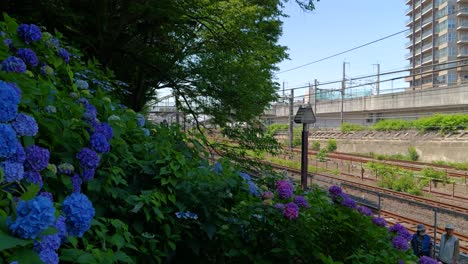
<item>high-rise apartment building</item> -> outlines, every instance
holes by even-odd
[[[410,87],[414,89],[450,85],[468,81],[468,66],[462,67],[456,67],[467,63],[459,60],[465,59],[468,63],[468,0],[407,0],[406,3],[408,7],[406,14],[408,16],[407,25],[410,29],[407,33],[409,41],[406,45],[410,52],[405,56],[409,61],[410,77],[405,79],[410,83]]]

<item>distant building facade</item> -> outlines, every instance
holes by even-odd
[[[468,81],[468,46],[468,0],[406,0],[407,7],[406,14],[408,17],[406,25],[411,29],[407,32],[407,38],[410,40],[405,44],[409,51],[406,57],[409,61],[409,66],[410,76],[405,79],[410,83],[410,88],[416,89],[458,84]]]

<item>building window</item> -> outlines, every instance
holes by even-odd
[[[448,75],[448,84],[451,84],[456,83],[457,79],[457,74],[454,72],[450,72]]]
[[[448,22],[448,28],[451,29],[455,29],[456,27],[456,20],[454,19],[449,19]]]

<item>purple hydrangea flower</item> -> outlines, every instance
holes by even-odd
[[[275,208],[279,210],[283,210],[285,207],[286,206],[282,203],[278,203],[274,205],[274,209]]]
[[[329,192],[332,197],[334,197],[338,196],[343,193],[341,187],[337,186],[332,186],[329,188]]]
[[[58,166],[58,172],[62,174],[65,174],[69,175],[73,173],[74,171],[74,166],[71,164],[67,163],[63,163]]]
[[[15,129],[16,133],[20,136],[35,136],[38,132],[38,125],[33,117],[25,114],[19,113],[16,117],[16,118],[12,123],[12,127]]]
[[[3,170],[4,174],[4,181],[7,182],[21,181],[19,180],[23,179],[24,173],[24,171],[23,164],[19,163],[14,163],[6,161],[7,162],[1,162],[0,164],[0,168]]]
[[[299,208],[296,204],[291,202],[291,203],[286,204],[283,210],[283,214],[286,218],[290,220],[298,218],[299,214]]]
[[[307,199],[303,196],[295,196],[294,199],[294,203],[301,207],[308,208],[309,206]]]
[[[90,228],[91,222],[95,214],[95,211],[90,200],[89,201],[88,197],[81,193],[75,192],[69,196],[65,198],[65,199],[62,205],[62,210],[64,215],[66,219],[65,221],[69,235],[75,235],[80,237]]]
[[[439,262],[436,260],[426,256],[423,256],[419,259],[418,264],[436,264]]]
[[[98,133],[102,133],[109,142],[112,139],[113,135],[113,131],[109,124],[105,122],[101,122],[100,124],[96,124],[94,127],[94,132]]]
[[[6,72],[25,73],[26,71],[26,65],[23,60],[14,56],[11,56],[7,58],[1,63],[1,69]]]
[[[396,236],[392,241],[392,244],[394,248],[399,250],[402,251],[407,251],[409,248],[410,247],[408,241],[404,238],[400,236]]]
[[[39,196],[41,196],[48,198],[52,203],[53,201],[53,195],[49,192],[41,192],[40,191]]]
[[[412,234],[402,225],[398,223],[389,228],[389,232],[395,233],[399,236],[404,238],[408,241],[410,241],[412,238]]]
[[[12,120],[16,117],[18,109],[18,105],[20,102],[21,96],[18,96],[18,94],[14,87],[8,83],[4,82],[0,80],[0,122],[8,122]]]
[[[94,151],[90,149],[85,147],[80,150],[80,151],[76,156],[76,157],[79,161],[81,166],[82,167],[86,169],[94,169],[98,167],[99,162],[99,158],[98,154]]]
[[[342,193],[340,196],[342,197],[342,201],[341,204],[346,207],[353,209],[355,209],[357,208],[357,204],[356,203],[353,199],[346,195],[347,194]]]
[[[359,206],[358,208],[358,212],[366,216],[371,216],[373,215],[372,210],[365,206]]]
[[[19,163],[23,164],[25,162],[26,158],[26,154],[23,147],[19,141],[17,141],[17,143],[16,152],[6,160],[6,161],[14,163]]]
[[[39,60],[34,51],[28,48],[22,48],[17,51],[16,55],[20,58],[27,64],[34,67],[38,65],[39,64]]]
[[[380,217],[376,217],[372,219],[372,223],[378,226],[385,227],[387,224],[385,219]]]
[[[39,185],[41,189],[43,185],[43,181],[42,177],[39,172],[35,171],[25,171],[24,174],[24,179],[27,183],[38,184],[40,184]]]
[[[52,48],[58,48],[60,44],[58,39],[56,38],[53,38],[49,39],[46,43],[47,47]]]
[[[67,50],[63,48],[59,48],[57,54],[58,52],[59,57],[61,57],[65,63],[68,63],[70,60],[70,54]]]
[[[8,39],[4,39],[3,42],[6,46],[8,46],[9,49],[12,49],[13,47],[13,43],[11,38],[6,38]]]
[[[26,157],[25,168],[28,169],[35,171],[41,171],[46,168],[49,162],[50,157],[50,153],[48,149],[42,148],[35,145],[31,146],[30,146],[25,149]]]
[[[276,190],[278,194],[279,197],[283,199],[288,199],[292,197],[293,192],[293,188],[290,182],[285,180],[278,180],[276,184]]]
[[[77,193],[81,192],[81,185],[83,181],[82,182],[81,176],[80,178],[78,174],[75,174],[71,179],[72,184],[73,192],[79,192]]]
[[[92,149],[99,153],[104,153],[109,152],[110,148],[110,146],[106,138],[103,134],[99,133],[94,133],[90,138],[90,145]]]
[[[267,192],[262,192],[261,196],[263,197],[261,198],[265,200],[272,199],[274,198],[274,193],[270,191],[265,191]]]
[[[7,158],[11,157],[16,153],[17,149],[17,147],[19,143],[16,137],[16,134],[13,128],[8,124],[0,124],[0,158]]]
[[[55,217],[55,209],[52,203],[48,198],[38,196],[28,201],[20,201],[16,209],[17,215],[16,219],[13,222],[10,217],[7,224],[10,231],[15,235],[21,238],[30,239],[34,239],[43,231],[47,228],[54,223]]]
[[[33,24],[27,25],[29,24],[22,24],[17,28],[17,32],[19,36],[20,37],[24,40],[26,44],[40,40],[42,38],[42,34],[38,26]]]
[[[43,250],[39,252],[39,257],[43,263],[48,264],[57,264],[59,263],[59,259],[58,255],[55,251],[48,249],[47,250]]]
[[[89,181],[94,178],[95,173],[95,169],[83,169],[82,176],[83,181],[85,182]]]

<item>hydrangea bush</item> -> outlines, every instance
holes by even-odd
[[[0,50],[0,203],[0,260],[7,263],[135,263],[187,262],[232,263],[246,262],[277,263],[395,263],[412,259],[401,240],[407,237],[402,230],[388,231],[384,219],[372,218],[368,208],[360,207],[338,187],[330,190],[330,195],[317,188],[302,193],[290,179],[279,179],[278,174],[246,173],[239,165],[223,159],[213,165],[203,147],[196,138],[187,136],[176,127],[156,126],[147,121],[141,113],[136,113],[112,99],[127,93],[125,83],[116,80],[111,72],[102,68],[98,62],[89,58],[85,61],[80,52],[67,44],[60,34],[52,35],[35,24],[20,24],[6,15],[0,25],[2,43]]]

